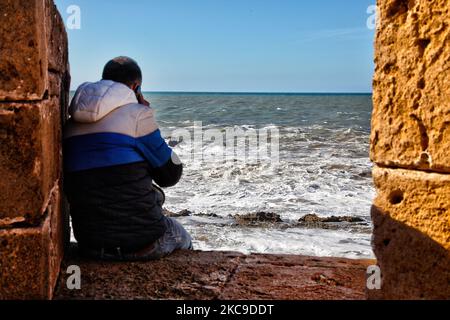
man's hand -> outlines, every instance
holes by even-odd
[[[142,94],[138,94],[140,95],[137,95],[137,97],[139,104],[140,104],[150,107],[150,105],[151,105],[149,101],[145,100],[144,96]]]

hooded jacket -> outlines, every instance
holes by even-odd
[[[124,84],[103,80],[96,83],[86,83],[80,86],[76,92],[69,109],[70,118],[64,130],[64,156],[65,186],[70,205],[70,209],[75,237],[81,247],[92,249],[107,249],[120,248],[125,251],[139,250],[149,245],[161,237],[166,231],[159,193],[153,188],[153,181],[161,187],[169,187],[177,184],[181,177],[183,168],[179,159],[166,143],[162,136],[155,119],[154,110],[138,103],[135,93]]]

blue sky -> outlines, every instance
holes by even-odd
[[[100,80],[103,65],[110,59],[119,55],[127,55],[137,60],[144,71],[144,91],[289,92],[370,92],[373,69],[373,40],[374,32],[367,27],[368,6],[374,4],[375,0],[320,0],[312,1],[290,0],[110,0],[55,0],[64,20],[70,17],[66,9],[71,5],[77,5],[81,10],[81,30],[68,30],[71,68],[73,89],[83,82]]]

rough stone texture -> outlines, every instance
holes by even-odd
[[[372,212],[375,228],[374,240],[373,244],[382,275],[382,286],[381,290],[368,291],[368,299],[402,299],[406,300],[415,299],[450,299],[450,259],[449,252],[430,238],[403,223],[393,219],[385,212],[374,206]]]
[[[370,298],[401,299],[450,299],[450,175],[399,169],[389,169],[375,168],[374,173],[375,183],[379,192],[372,210],[372,216],[374,223],[374,237],[373,246],[382,272],[383,282],[381,291],[375,291],[370,294]]]
[[[122,300],[139,299],[239,300],[246,299],[269,300],[277,299],[286,300],[317,299],[329,300],[336,299],[365,299],[366,271],[368,265],[374,264],[374,261],[277,255],[254,255],[246,256],[238,253],[226,252],[180,252],[159,261],[143,263],[106,263],[84,260],[78,257],[75,250],[64,262],[61,275],[55,296],[57,300],[100,299],[117,299]],[[64,271],[71,265],[78,265],[81,270],[81,290],[68,290],[66,284],[68,276]]]
[[[447,250],[450,250],[450,175],[398,169],[374,168],[374,178],[375,184],[378,190],[378,195],[374,202],[375,206],[388,213],[390,217],[414,229],[428,237]]]
[[[59,273],[60,267],[64,252],[63,247],[64,226],[61,222],[60,193],[60,189],[55,189],[50,202],[47,208],[47,217],[40,226],[34,228],[0,229],[0,300],[5,299],[51,299],[53,292]]]
[[[38,100],[43,98],[47,85],[47,72],[48,65],[47,58],[47,53],[46,36],[44,24],[44,0],[0,0],[0,6],[1,10],[0,21],[0,101],[5,101]]]
[[[333,258],[325,258],[294,256],[264,255],[252,255],[244,258],[222,293],[218,298],[228,300],[242,299],[275,300],[358,300],[365,299],[366,274],[368,265],[374,265],[375,261],[363,260],[353,260]]]
[[[58,276],[65,244],[69,241],[69,230],[66,204],[62,196],[62,142],[61,128],[67,117],[67,111],[70,82],[68,59],[67,36],[63,22],[52,0],[0,0],[0,182],[0,299],[50,299]]]
[[[65,83],[64,79],[62,79],[61,75],[57,73],[49,72],[49,84],[48,93],[50,97],[58,96],[59,97],[64,89],[65,89]]]
[[[376,70],[374,78],[374,109],[372,123],[371,158],[379,167],[374,168],[374,178],[378,193],[372,212],[374,227],[373,245],[381,270],[383,279],[382,290],[369,292],[369,297],[373,299],[450,299],[450,174],[450,64],[450,2],[446,0],[379,0],[379,23],[375,45],[376,53]]]
[[[0,182],[0,226],[10,219],[15,219],[19,222],[26,222],[32,225],[39,224],[41,217],[44,213],[52,188],[60,177],[61,167],[61,123],[60,102],[58,97],[40,102],[30,103],[16,103],[0,104],[0,174],[2,178]]]
[[[446,0],[379,0],[380,22],[375,44],[376,52],[376,70],[374,78],[374,108],[372,126],[371,158],[378,165],[429,170],[443,172],[450,172],[450,13],[450,2]]]
[[[47,17],[46,22],[46,42],[48,46],[48,69],[52,71],[64,74],[68,68],[67,63],[68,65],[68,39],[64,23],[55,5],[52,0],[45,0],[45,16]]]
[[[49,98],[53,99],[54,98],[59,99],[60,112],[61,120],[61,124],[64,125],[69,117],[68,112],[69,99],[70,91],[70,85],[71,79],[69,71],[69,65],[64,73],[59,73],[49,72],[49,83],[48,94]]]

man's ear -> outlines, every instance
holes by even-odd
[[[136,91],[136,89],[140,86],[136,83],[132,85],[131,88],[135,93]]]

